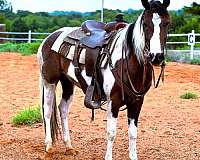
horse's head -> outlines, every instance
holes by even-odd
[[[170,3],[170,0],[163,0],[163,3],[160,3],[162,2],[155,0],[151,0],[149,3],[148,0],[141,0],[143,5],[145,9],[143,15],[143,29],[145,37],[145,49],[149,54],[153,65],[160,65],[164,60],[164,51],[166,44],[167,35],[168,31],[168,27],[170,23],[170,18],[167,9]]]

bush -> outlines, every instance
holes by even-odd
[[[18,49],[16,44],[10,43],[7,43],[3,44],[0,48],[0,52],[16,52]]]
[[[165,55],[165,58],[166,62],[174,62],[175,60],[171,57],[173,56]]]
[[[180,96],[180,98],[185,99],[194,99],[198,98],[197,94],[196,94],[192,92],[187,92],[183,94]]]
[[[195,59],[191,60],[190,64],[191,62],[191,64],[200,65],[200,58],[193,58]]]
[[[12,116],[11,122],[14,126],[27,125],[33,125],[31,124],[42,122],[42,118],[40,110],[40,106],[38,104],[37,106],[33,106],[33,107],[26,108],[19,112],[18,114],[13,117]]]
[[[18,52],[22,54],[23,55],[27,55],[36,54],[38,49],[40,45],[40,43],[39,42],[36,42],[32,43],[6,43],[1,46],[0,51],[1,52]]]

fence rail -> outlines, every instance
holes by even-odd
[[[41,36],[45,37],[49,35],[51,33],[45,32],[47,33],[33,32],[30,30],[27,32],[0,32],[0,41],[22,41],[30,43],[34,41],[41,41],[45,38],[34,38],[34,36],[38,36],[41,37]],[[194,33],[194,30],[191,31],[193,32],[186,34],[168,34],[168,37],[184,37],[188,38],[188,41],[183,41],[179,42],[175,41],[168,41],[167,44],[169,45],[182,44],[186,44],[190,45],[190,54],[191,59],[193,59],[194,49],[195,44],[200,44],[200,42],[196,42],[195,39],[195,37],[200,36],[200,33]],[[73,28],[78,28],[76,27],[65,27],[68,28],[70,32]],[[22,35],[26,36],[22,38],[16,36],[18,35]],[[16,37],[14,38],[11,36],[8,35],[13,35]]]
[[[41,41],[44,39],[42,38],[33,38],[32,34],[33,35],[46,35],[46,36],[50,34],[51,33],[45,33],[35,32],[31,32],[31,30],[28,31],[30,32],[0,32],[0,40],[7,41],[25,41],[29,43],[31,43],[33,41]],[[27,35],[27,38],[16,38],[8,37],[8,35]],[[2,35],[7,35],[3,37],[2,36]]]

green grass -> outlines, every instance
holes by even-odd
[[[31,124],[42,122],[42,118],[40,110],[40,106],[38,105],[31,107],[23,109],[23,110],[18,113],[14,116],[12,117],[11,122],[14,126],[29,125],[33,125]]]
[[[180,96],[180,98],[185,99],[194,99],[198,98],[198,95],[192,92],[187,92],[183,94]]]
[[[167,55],[165,57],[166,62],[173,62],[174,60],[171,56]]]
[[[22,54],[23,55],[27,55],[36,54],[40,44],[39,42],[36,42],[32,43],[7,43],[3,44],[0,48],[0,52],[18,52]]]
[[[190,64],[200,65],[200,58],[193,58],[195,59],[191,60]]]

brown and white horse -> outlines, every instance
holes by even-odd
[[[166,0],[162,3],[159,1],[153,0],[149,2],[146,0],[141,0],[142,3],[145,9],[138,18],[136,22],[129,25],[123,29],[119,30],[112,43],[109,53],[106,57],[108,61],[107,66],[100,69],[100,71],[103,77],[103,89],[107,97],[107,149],[105,157],[106,160],[112,160],[112,148],[116,132],[117,120],[120,107],[127,105],[129,147],[129,156],[131,160],[136,160],[137,158],[136,148],[137,128],[138,119],[143,102],[144,96],[149,89],[152,83],[153,69],[153,65],[161,65],[164,61],[166,39],[170,20],[167,8],[170,4],[170,0]],[[67,33],[64,28],[63,28],[53,33],[45,39],[39,48],[37,56],[40,67],[41,81],[41,104],[43,112],[45,131],[46,152],[49,152],[52,148],[52,144],[55,140],[56,130],[58,128],[55,114],[56,110],[55,97],[55,90],[58,82],[61,82],[63,92],[61,101],[59,105],[60,115],[62,127],[64,143],[67,150],[72,148],[69,131],[68,122],[68,116],[69,108],[74,92],[74,82],[79,83],[74,72],[74,67],[72,60],[65,58],[57,52],[64,37]],[[88,85],[91,83],[92,77],[87,76],[83,65],[81,73]]]

